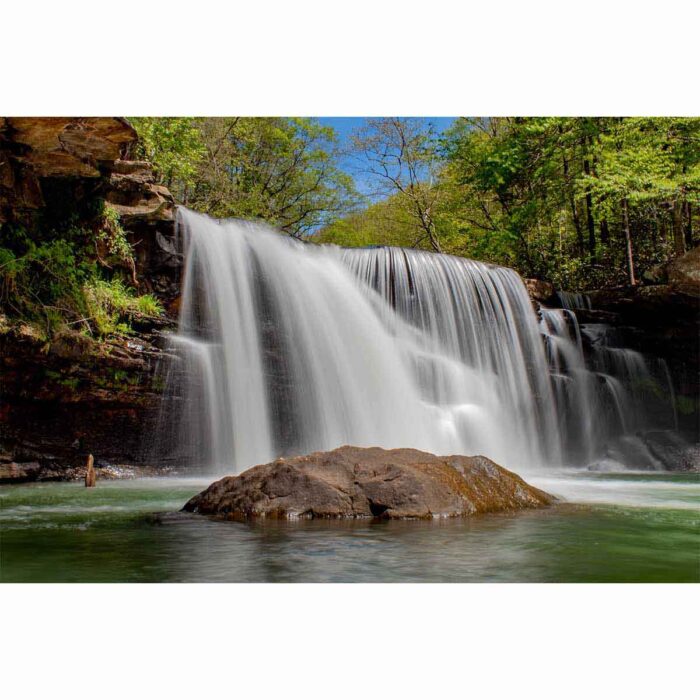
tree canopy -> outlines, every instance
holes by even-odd
[[[226,118],[149,118],[133,120],[142,141],[144,155],[154,163],[162,180],[184,204],[214,216],[261,219],[298,238],[350,211],[357,200],[353,178],[339,168],[336,136],[333,130],[307,118],[230,117]]]
[[[142,155],[154,163],[161,178],[185,205],[212,215],[263,219],[293,236],[348,246],[399,245],[441,251],[514,267],[525,276],[542,278],[569,289],[637,282],[655,266],[696,245],[700,202],[700,118],[533,117],[458,118],[447,132],[438,135],[426,118],[371,118],[353,134],[343,155],[334,131],[309,118],[241,118],[142,118],[133,120],[140,135]],[[349,156],[371,191],[363,203],[355,188],[352,176],[341,168],[341,155]]]

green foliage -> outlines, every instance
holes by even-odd
[[[102,211],[102,225],[96,234],[97,241],[105,245],[108,254],[119,262],[125,263],[131,267],[134,265],[134,260],[132,248],[128,241],[126,233],[121,224],[118,212],[113,208],[108,205],[104,205]]]
[[[678,395],[676,398],[676,410],[682,415],[690,415],[698,410],[698,401],[694,398],[682,395]]]
[[[157,298],[150,294],[144,294],[134,298],[132,312],[144,316],[154,318],[161,316],[164,312],[163,306]]]
[[[157,300],[151,295],[136,296],[131,288],[126,287],[118,278],[110,281],[94,279],[83,286],[83,292],[89,320],[100,338],[117,335],[128,335],[132,332],[128,320],[135,316],[159,316],[162,312],[162,308]]]
[[[332,222],[312,238],[316,243],[331,243],[346,247],[363,247],[381,245],[401,246],[410,247],[415,243],[415,228],[410,215],[397,197],[389,197],[358,212]],[[427,245],[427,241],[423,241],[423,246]]]
[[[140,316],[154,317],[163,313],[159,302],[150,295],[139,296],[122,281],[120,268],[127,267],[133,279],[133,252],[119,221],[117,212],[98,201],[95,205],[93,221],[81,226],[73,217],[62,223],[62,230],[36,231],[30,234],[25,228],[14,225],[1,226],[0,267],[0,304],[13,316],[35,324],[42,336],[48,338],[65,324],[100,338],[130,334],[130,320]]]
[[[0,301],[18,316],[33,320],[43,320],[48,330],[57,325],[65,313],[74,311],[79,313],[83,310],[79,302],[82,285],[95,270],[94,265],[77,255],[75,242],[64,239],[34,241],[24,229],[6,226],[3,230],[3,245],[0,249]]]
[[[550,280],[559,287],[576,290],[627,283],[631,264],[638,270],[637,279],[646,270],[697,244],[700,206],[700,119],[696,118],[508,118],[458,119],[442,139],[439,149],[440,163],[421,175],[416,192],[431,191],[430,222],[442,251],[517,268],[525,276]],[[426,247],[425,242],[415,238],[416,220],[401,221],[397,194],[323,229],[318,239],[348,245],[396,244]],[[389,150],[387,139],[360,139],[363,155],[383,167]],[[391,235],[386,236],[382,210],[393,211]],[[393,155],[393,163],[405,157],[405,149]],[[422,142],[430,142],[427,127]]]
[[[206,157],[206,148],[202,138],[200,127],[202,119],[187,117],[135,117],[130,119],[139,136],[139,142],[135,156],[144,158],[152,164],[161,180],[171,188],[176,196],[181,196],[184,189],[195,185],[200,165]]]
[[[143,155],[155,164],[162,178],[181,202],[192,208],[217,217],[236,217],[262,220],[280,228],[292,236],[299,237],[351,210],[357,201],[352,178],[338,167],[337,141],[333,129],[321,126],[316,120],[303,118],[218,118],[192,119],[166,118],[132,119],[139,134]]]

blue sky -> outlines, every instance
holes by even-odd
[[[367,122],[368,117],[319,117],[318,119],[321,125],[333,127],[338,135],[341,147],[348,144],[351,135],[354,130],[363,126]],[[354,177],[358,190],[364,194],[368,194],[371,189],[371,181],[368,176],[357,172],[357,167],[353,168],[353,164],[351,159],[345,159],[341,161],[341,167]],[[456,117],[423,117],[427,120],[430,121],[438,132],[444,132],[454,121]]]
[[[347,139],[353,130],[364,125],[368,118],[366,117],[320,117],[319,120],[324,126],[332,126],[343,140]],[[432,123],[440,133],[448,128],[456,118],[454,117],[424,117]]]

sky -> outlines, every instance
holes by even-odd
[[[368,118],[366,117],[320,117],[318,121],[325,126],[332,126],[343,140],[347,139],[353,130],[364,125]],[[447,129],[455,119],[455,117],[424,117],[428,120],[431,121],[437,130],[441,132]]]
[[[368,117],[321,117],[317,119],[322,125],[333,127],[338,135],[341,148],[348,145],[352,132],[365,125]],[[343,169],[354,177],[357,188],[361,193],[369,196],[372,189],[372,183],[369,175],[358,172],[357,163],[350,158],[341,159],[340,165]],[[441,133],[451,126],[456,117],[423,117],[431,122],[437,131]]]

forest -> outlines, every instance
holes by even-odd
[[[137,156],[153,161],[162,180],[186,206],[216,217],[260,218],[296,238],[351,247],[396,245],[433,250],[512,267],[526,277],[536,277],[572,291],[654,281],[655,267],[697,244],[700,197],[700,119],[665,117],[504,117],[495,118],[459,118],[440,134],[427,118],[370,118],[343,143],[333,129],[307,118],[133,118],[140,137]],[[357,181],[368,183],[359,193]]]

